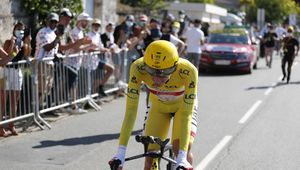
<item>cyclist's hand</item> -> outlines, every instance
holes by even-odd
[[[180,161],[182,162],[177,162],[176,166],[176,170],[193,170],[193,168],[189,162],[185,159],[185,160]]]
[[[114,159],[112,159],[108,162],[111,170],[122,170],[121,161],[118,159],[112,158]]]
[[[120,164],[118,169],[122,169],[123,165],[125,161],[125,159],[126,147],[124,146],[119,146],[118,149],[117,153],[109,162],[110,166],[113,161],[114,163],[114,160],[120,160]]]
[[[176,170],[181,170],[179,169],[186,170],[193,170],[193,169],[192,165],[188,162],[186,158],[187,158],[187,153],[184,151],[180,150],[176,160],[177,164],[176,162]]]

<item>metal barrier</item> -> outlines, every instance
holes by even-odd
[[[127,62],[127,50],[123,50],[116,54],[95,52],[73,54],[66,56],[57,56],[53,58],[45,58],[41,61],[31,60],[25,60],[14,63],[8,63],[6,67],[0,68],[0,116],[0,126],[10,123],[26,120],[27,126],[33,122],[37,124],[41,129],[50,128],[52,127],[43,119],[41,115],[47,112],[73,105],[79,103],[83,104],[87,103],[96,110],[101,110],[101,107],[93,100],[98,97],[97,84],[97,80],[101,80],[105,72],[98,67],[99,60],[110,63],[121,72],[112,75],[109,80],[104,86],[107,90],[104,92],[109,93],[125,88],[128,77],[129,65]],[[68,60],[78,61],[78,67],[72,66]]]

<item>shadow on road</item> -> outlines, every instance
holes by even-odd
[[[275,86],[270,85],[268,86],[260,86],[250,87],[244,90],[260,90],[267,89],[271,87],[275,88],[278,87],[286,85],[299,85],[300,83],[300,81],[292,81],[287,84],[286,82],[277,82]]]
[[[116,134],[105,134],[93,136],[80,137],[76,138],[72,138],[61,140],[56,141],[50,140],[41,141],[40,144],[41,145],[33,146],[33,148],[43,148],[57,146],[61,145],[63,146],[67,146],[84,145],[88,145],[114,139],[118,139],[120,134],[118,133],[114,133]],[[142,132],[142,130],[137,130],[132,132],[132,135],[136,135]]]

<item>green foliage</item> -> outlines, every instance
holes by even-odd
[[[152,1],[146,0],[120,0],[121,3],[135,7],[141,9],[142,12],[148,15],[150,15],[155,16],[160,14],[158,14],[163,8],[164,10],[165,4],[164,0],[150,0]]]
[[[144,10],[143,12],[149,15],[158,15],[158,11],[162,10],[165,6],[165,4],[163,0],[151,0],[153,1],[145,0],[139,0],[137,4],[138,4],[138,7]]]
[[[181,0],[181,2],[190,2],[197,3],[201,3],[214,4],[215,2],[215,0]]]
[[[246,18],[248,22],[254,22],[256,21],[257,11],[258,8],[262,8],[265,9],[265,21],[268,22],[276,23],[281,22],[290,14],[297,13],[299,14],[300,9],[293,0],[267,0],[269,1],[263,0],[254,0],[254,3],[246,4],[247,5],[246,12],[247,13]]]
[[[82,1],[80,0],[21,0],[21,5],[26,11],[30,16],[38,15],[38,22],[41,23],[44,18],[51,12],[58,12],[63,8],[68,8],[74,13],[79,13],[83,11]]]

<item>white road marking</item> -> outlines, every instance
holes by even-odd
[[[244,124],[248,119],[255,111],[259,106],[262,102],[263,101],[259,100],[254,103],[254,104],[246,113],[239,121],[240,124]]]
[[[274,83],[270,86],[272,87],[270,87],[265,91],[264,95],[269,95],[272,91],[276,85],[278,83]]]
[[[211,150],[195,169],[196,170],[204,170],[209,164],[216,156],[227,144],[232,138],[232,136],[226,136],[212,149],[214,150]]]

